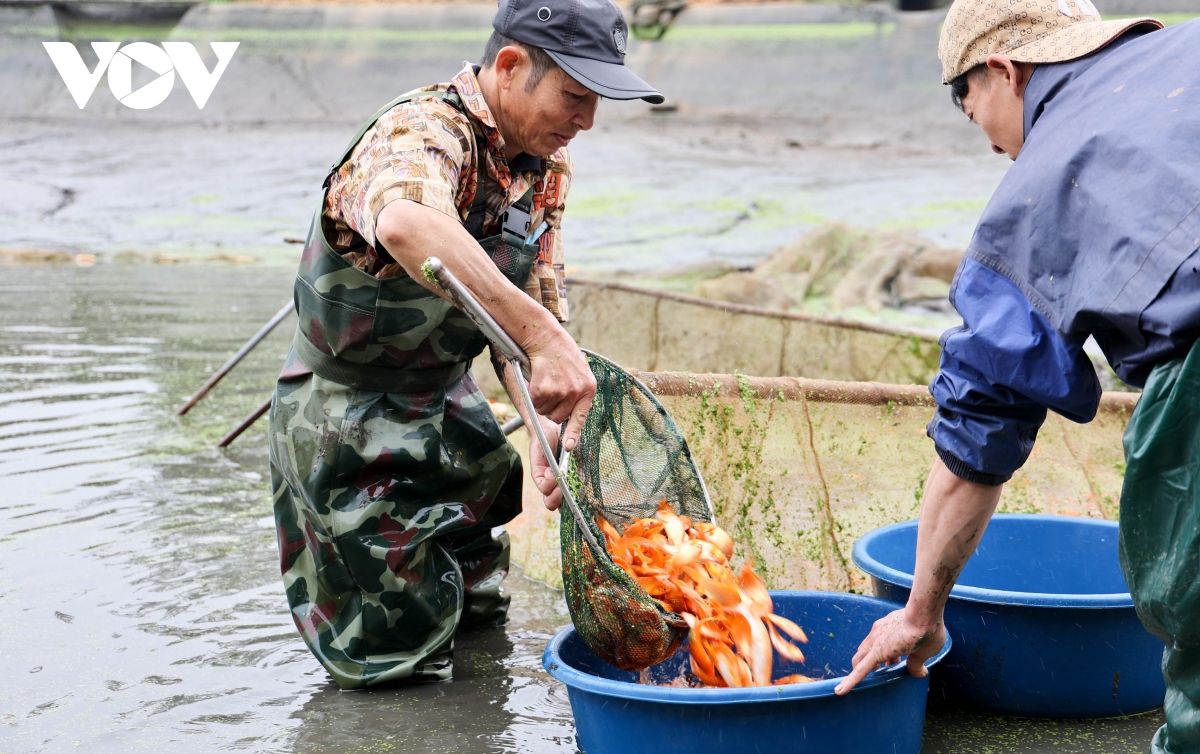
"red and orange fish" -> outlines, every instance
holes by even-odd
[[[682,615],[689,627],[688,644],[693,674],[704,684],[715,687],[748,687],[810,682],[814,679],[801,675],[791,675],[772,681],[773,652],[790,661],[804,662],[803,652],[785,637],[807,643],[806,635],[796,623],[773,613],[773,603],[764,584],[747,563],[736,576],[729,563],[733,553],[733,539],[716,525],[678,516],[665,501],[661,502],[654,518],[636,519],[621,534],[600,515],[597,520],[613,560],[666,609]]]

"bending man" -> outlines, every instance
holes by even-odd
[[[521,512],[522,468],[467,368],[487,344],[482,335],[420,272],[424,259],[436,254],[531,358],[533,402],[548,435],[557,443],[559,422],[567,422],[562,445],[573,449],[595,392],[595,381],[577,346],[560,324],[568,318],[560,225],[573,167],[566,146],[579,132],[591,128],[599,98],[662,100],[661,96],[623,66],[627,26],[612,0],[547,0],[530,6],[502,0],[480,67],[467,67],[448,82],[410,92],[385,107],[359,131],[329,174],[294,287],[300,324],[271,408],[270,442],[274,503],[285,588],[295,623],[310,650],[342,688],[451,678],[453,637],[458,628],[497,625],[505,620],[508,601],[499,588],[508,568],[508,536],[500,527]],[[552,509],[559,497],[536,442],[531,448],[532,473]],[[502,382],[523,412],[511,375],[500,368]]]

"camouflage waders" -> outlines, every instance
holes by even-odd
[[[399,680],[439,680],[451,677],[453,637],[458,627],[502,624],[509,604],[499,588],[509,566],[509,536],[499,527],[520,513],[522,479],[520,457],[505,439],[467,367],[487,341],[464,315],[406,275],[380,280],[352,266],[327,244],[317,209],[294,286],[299,326],[272,404],[269,435],[274,507],[284,583],[292,615],[305,643],[342,689],[358,688]],[[476,147],[477,194],[464,224],[510,281],[522,289],[537,255],[537,246],[525,243],[533,189],[510,208],[499,235],[481,239],[484,216],[483,144]],[[330,173],[331,177],[374,121],[400,102],[417,97],[441,97],[462,111],[463,105],[454,93],[418,92],[392,101],[358,132]]]

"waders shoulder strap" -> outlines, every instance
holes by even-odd
[[[476,134],[475,166],[476,172],[476,190],[466,218],[463,222],[464,228],[477,240],[481,240],[483,236],[487,205],[486,201],[484,159],[487,147],[483,140]],[[531,185],[529,189],[506,211],[502,218],[502,233],[507,231],[524,240],[530,231],[535,186]],[[452,104],[466,114],[465,107],[457,95],[453,95]]]
[[[465,104],[456,92],[418,91],[401,95],[381,108],[358,130],[329,170],[323,184],[327,189],[333,177],[349,157],[365,133],[388,111],[402,103],[426,97],[445,101],[470,119]],[[472,237],[478,240],[482,238],[487,206],[486,201],[484,159],[486,144],[475,132],[475,154],[476,192],[463,224]],[[503,229],[524,239],[530,230],[529,226],[532,213],[534,187],[532,187],[512,205],[504,216]]]
[[[463,222],[464,229],[477,241],[483,238],[483,232],[486,215],[486,203],[484,159],[483,153],[487,146],[477,136],[476,140],[475,159],[476,181],[475,193],[467,216]]]

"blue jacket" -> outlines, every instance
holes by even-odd
[[[1097,53],[1078,61],[1038,66],[1024,91],[1025,144],[983,213],[952,286],[951,300],[965,323],[943,334],[941,369],[930,388],[939,408],[927,429],[946,465],[961,478],[992,485],[1003,483],[1026,461],[1048,408],[1078,423],[1094,418],[1102,390],[1083,345],[1093,335],[1122,381],[1141,387],[1155,365],[1186,353],[1200,333],[1200,19],[1153,32],[1131,31]]]

